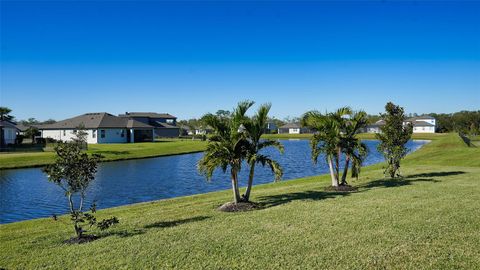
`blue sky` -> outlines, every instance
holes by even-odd
[[[86,112],[105,111],[116,114],[131,111],[169,112],[183,119],[222,109],[231,109],[238,100],[251,99],[258,103],[273,102],[272,113],[275,117],[298,116],[309,109],[330,110],[347,105],[375,114],[381,112],[386,101],[392,101],[405,107],[408,112],[422,113],[480,109],[480,2],[397,2],[393,1],[357,2],[188,2],[66,1],[38,2],[1,1],[0,104],[12,108],[17,119],[33,117],[41,120],[51,118],[59,120]]]

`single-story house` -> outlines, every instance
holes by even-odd
[[[87,133],[87,143],[91,144],[102,143],[127,143],[153,141],[154,137],[154,127],[150,125],[131,119],[122,117],[118,117],[105,112],[98,113],[88,113],[51,124],[39,125],[37,126],[40,131],[43,138],[50,138],[61,141],[70,141],[75,137],[75,133],[80,127],[84,128]]]
[[[0,120],[0,147],[4,148],[3,147],[10,144],[15,144],[17,136],[18,128],[17,128],[15,123],[9,120]]]
[[[177,117],[174,116],[167,113],[142,112],[141,112],[126,112],[125,114],[121,114],[118,116],[122,117],[132,119],[154,127],[155,137],[178,137],[180,134],[180,129],[177,125],[176,121]]]
[[[298,123],[288,123],[278,128],[278,134],[297,134],[308,133],[309,131],[308,129],[303,127]]]
[[[403,125],[408,125],[406,124],[410,123],[413,125],[413,133],[435,133],[436,126],[436,122],[435,118],[427,115],[422,115],[424,116],[420,116],[407,119],[403,122]],[[384,120],[380,120],[372,124],[368,125],[366,128],[366,132],[369,133],[377,133],[381,132],[381,131],[380,127],[386,124]]]

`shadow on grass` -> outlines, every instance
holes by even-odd
[[[106,150],[102,151],[95,151],[95,154],[106,154],[117,155],[121,155],[130,154],[130,152],[128,151],[111,151]]]
[[[165,228],[172,227],[188,223],[206,220],[207,219],[211,217],[207,216],[198,216],[196,217],[189,218],[185,219],[182,219],[170,221],[161,221],[146,225],[146,226],[143,227],[147,229],[154,228]]]
[[[450,171],[446,172],[440,172],[424,173],[409,175],[404,178],[409,178],[426,177],[439,177],[456,175],[465,174],[465,172],[463,171]]]
[[[314,200],[314,201],[332,198],[339,196],[348,196],[353,192],[337,192],[315,191],[305,191],[303,192],[298,192],[268,196],[260,197],[258,202],[263,208],[267,208],[276,206],[298,200]]]
[[[441,181],[430,178],[422,178],[410,180],[406,178],[402,178],[404,179],[381,179],[372,181],[362,185],[359,185],[359,188],[370,189],[370,188],[381,187],[391,188],[392,187],[399,187],[404,186],[411,185],[416,182],[429,182],[436,183]]]
[[[145,232],[145,230],[135,229],[134,230],[130,230],[114,231],[109,231],[98,235],[100,239],[101,238],[112,236],[118,236],[124,238],[133,236],[138,235],[144,234]]]
[[[320,200],[342,196],[347,196],[353,193],[361,192],[365,192],[372,188],[381,187],[390,188],[411,185],[417,182],[425,182],[436,183],[441,181],[433,178],[464,174],[466,172],[460,171],[450,171],[446,172],[438,172],[415,174],[398,179],[382,179],[376,180],[357,186],[363,190],[351,192],[307,191],[260,197],[257,203],[261,204],[262,208],[267,208],[291,202],[297,200]]]

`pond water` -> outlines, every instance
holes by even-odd
[[[224,174],[220,171],[216,171],[210,183],[197,172],[196,164],[204,153],[195,153],[172,156],[101,163],[96,178],[89,188],[86,205],[87,209],[94,200],[99,208],[105,208],[135,203],[222,190],[230,188],[229,174]],[[62,190],[54,184],[49,182],[40,168],[0,170],[0,223],[6,223],[67,213],[67,201]],[[319,158],[318,164],[314,165],[311,160],[309,140],[281,140],[285,147],[285,152],[282,156],[276,151],[269,149],[268,153],[282,165],[284,172],[283,180],[291,179],[327,173],[328,168],[324,158]],[[366,143],[370,151],[364,165],[369,165],[384,161],[383,157],[377,152],[376,147],[379,141],[369,140]],[[269,183],[273,181],[273,175],[267,168],[257,167],[255,177],[255,184]],[[407,145],[412,152],[429,141],[417,141],[410,141]],[[245,166],[240,174],[240,185],[245,187],[249,169]]]

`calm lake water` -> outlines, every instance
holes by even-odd
[[[110,162],[100,164],[96,178],[89,188],[87,200],[85,205],[87,209],[91,202],[95,201],[98,208],[105,208],[135,203],[222,190],[230,188],[229,174],[224,174],[220,171],[216,172],[209,183],[197,172],[196,165],[203,153],[190,154],[144,159]],[[43,217],[48,217],[54,214],[63,214],[67,212],[67,201],[62,190],[54,184],[49,182],[39,167],[28,169],[0,170],[0,223],[6,223]],[[305,140],[281,140],[285,147],[285,152],[282,156],[275,151],[268,151],[282,166],[284,170],[283,180],[291,179],[327,173],[328,168],[324,158],[319,158],[318,164],[314,165],[311,160],[309,141]],[[370,151],[364,165],[369,165],[384,161],[383,157],[376,151],[377,141],[365,141]],[[255,177],[255,184],[268,183],[273,181],[273,175],[267,168],[257,167]],[[410,141],[407,146],[413,151],[419,148],[429,141]],[[249,170],[245,166],[240,174],[241,186],[245,186]]]

